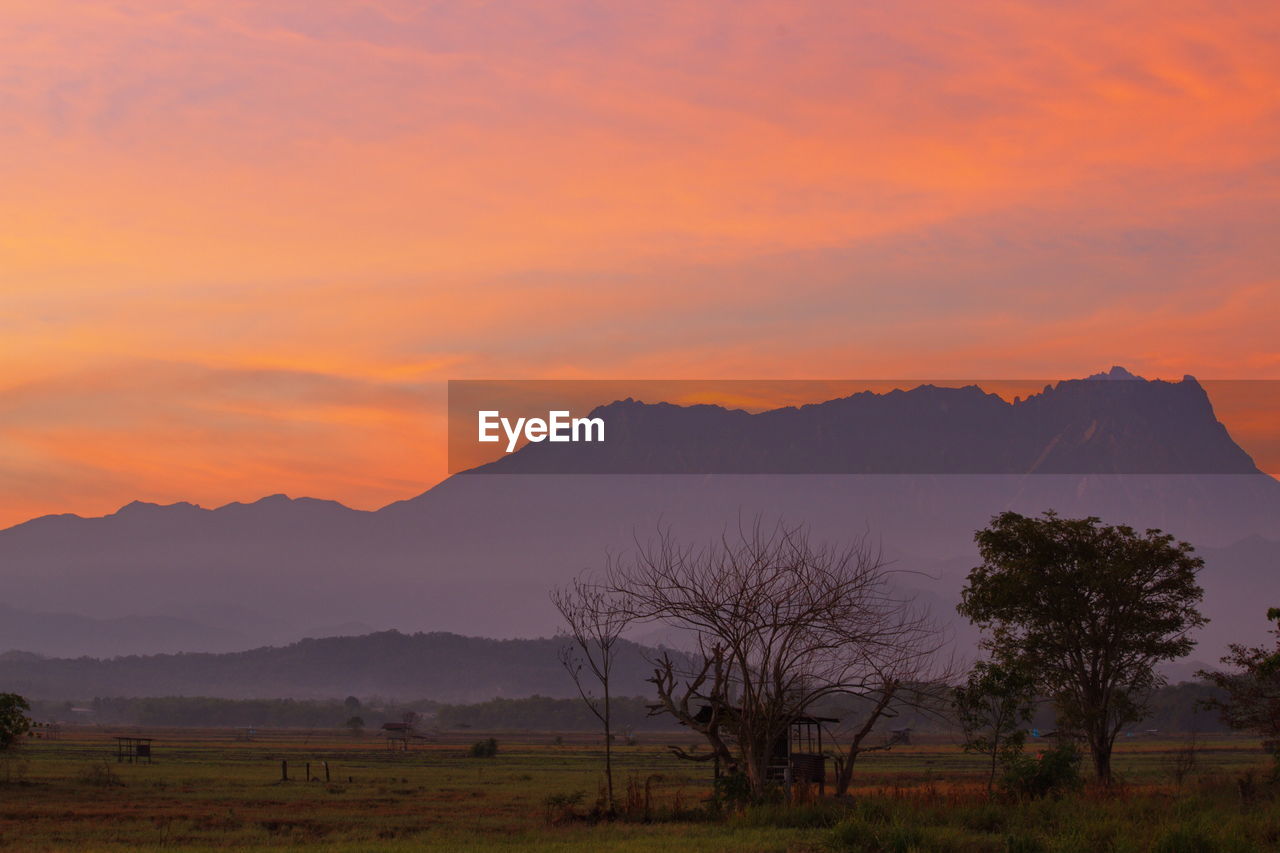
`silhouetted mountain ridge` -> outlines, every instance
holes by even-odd
[[[1143,380],[1118,367],[1088,379],[1062,381],[1026,398],[1007,401],[974,385],[956,388],[927,385],[884,393],[867,391],[825,402],[753,413],[711,405],[682,406],[625,399],[594,409],[590,416],[604,418],[608,437],[602,443],[536,443],[474,470],[484,473],[581,473],[726,474],[753,473],[936,474],[1255,474],[1258,467],[1215,417],[1208,395],[1192,376],[1173,382]]]

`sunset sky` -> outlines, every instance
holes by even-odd
[[[1261,2],[627,2],[325,2],[0,0],[0,526],[49,512],[106,513],[133,499],[214,505],[286,491],[371,508],[421,492],[445,475],[445,381],[450,378],[830,378],[1083,376],[1119,364],[1148,377],[1280,380],[1280,4]]]

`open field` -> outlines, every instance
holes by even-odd
[[[1186,741],[1137,737],[1120,742],[1116,764],[1126,783],[1117,794],[1089,791],[1060,801],[1011,806],[987,804],[981,792],[981,762],[949,742],[920,743],[861,758],[854,805],[764,808],[726,819],[710,820],[702,808],[710,790],[708,767],[675,760],[664,752],[660,734],[616,750],[620,798],[632,787],[632,819],[599,824],[563,817],[564,809],[547,807],[548,796],[583,794],[576,811],[585,813],[597,797],[601,751],[596,737],[566,734],[559,745],[550,736],[495,733],[500,749],[496,758],[468,758],[466,747],[490,733],[453,733],[400,754],[389,753],[378,738],[292,731],[258,732],[253,741],[240,741],[228,730],[149,730],[155,739],[153,765],[117,764],[112,736],[134,731],[73,728],[54,741],[32,740],[0,759],[0,848],[17,850],[234,849],[266,850],[297,846],[334,851],[527,849],[565,851],[620,849],[634,851],[985,850],[1176,851],[1280,849],[1280,811],[1265,786],[1242,791],[1236,780],[1250,771],[1260,779],[1268,766],[1256,740],[1240,736],[1200,739],[1195,772],[1179,788],[1174,784],[1172,758]],[[649,785],[651,822],[643,822],[645,782]],[[281,782],[281,760],[288,760],[291,782]],[[307,762],[319,781],[304,781]]]

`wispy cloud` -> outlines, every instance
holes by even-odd
[[[159,493],[209,502],[290,488],[366,503],[426,486],[443,466],[442,412],[404,389],[454,376],[716,375],[791,376],[937,375],[1072,375],[1121,362],[1152,374],[1280,377],[1273,325],[1280,266],[1271,227],[1280,212],[1280,11],[1269,4],[1145,3],[702,3],[226,2],[17,2],[6,3],[0,42],[0,385],[7,389],[0,458],[11,483],[1,520]],[[382,449],[405,445],[438,460],[410,470]],[[154,468],[115,446],[154,451],[177,448]],[[244,448],[261,429],[260,448],[282,435],[279,455]],[[156,364],[186,365],[177,389]],[[59,406],[86,416],[59,420]]]

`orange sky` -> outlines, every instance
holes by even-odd
[[[284,491],[372,507],[420,492],[445,474],[444,379],[501,377],[710,377],[1081,376],[1119,363],[1147,376],[1280,379],[1280,239],[1280,6],[1269,3],[1043,3],[485,2],[150,0],[90,3],[0,0],[0,525],[55,511],[101,514],[135,498],[212,505]]]

